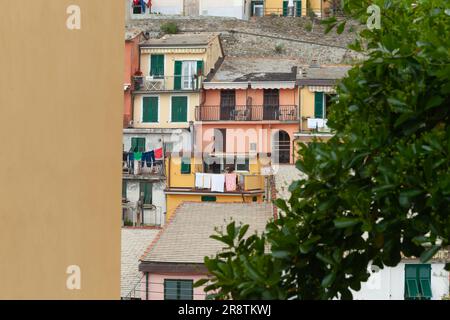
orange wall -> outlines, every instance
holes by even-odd
[[[141,37],[139,35],[134,38],[125,42],[124,68],[124,84],[128,84],[132,83],[132,77],[135,71],[139,69],[139,44]],[[124,126],[125,128],[132,117],[132,107],[131,90],[124,91]]]

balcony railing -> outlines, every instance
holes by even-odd
[[[164,168],[164,162],[161,160],[156,160],[155,162],[149,165],[140,161],[123,161],[122,170],[124,176],[133,177],[137,179],[141,178],[143,179],[155,177],[161,177],[165,175]]]
[[[199,121],[299,121],[298,112],[298,107],[295,105],[239,105],[231,106],[208,105],[204,105],[196,108],[196,120]]]
[[[202,76],[133,76],[133,90],[138,91],[195,91],[199,90],[202,86],[203,78]]]

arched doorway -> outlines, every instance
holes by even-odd
[[[286,164],[290,163],[291,154],[290,149],[290,137],[287,132],[283,130],[278,130],[280,131],[275,132],[273,141],[272,152],[272,156],[274,163]]]

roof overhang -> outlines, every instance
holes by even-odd
[[[141,53],[146,54],[150,53],[155,54],[186,54],[184,53],[193,54],[202,54],[206,52],[207,48],[205,47],[194,47],[185,46],[181,47],[141,47]]]
[[[295,81],[250,81],[248,82],[203,82],[204,89],[262,89],[293,89],[297,86]]]
[[[208,273],[207,269],[203,263],[179,263],[157,262],[142,261],[139,265],[139,271],[142,272],[154,273],[171,274],[178,274],[183,273],[204,275]]]
[[[302,86],[335,86],[338,80],[336,79],[297,79],[297,85]]]

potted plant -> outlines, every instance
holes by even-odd
[[[136,70],[133,77],[134,81],[134,89],[136,90],[140,90],[141,87],[143,87],[143,83],[144,77],[143,79],[143,74],[140,70]]]

